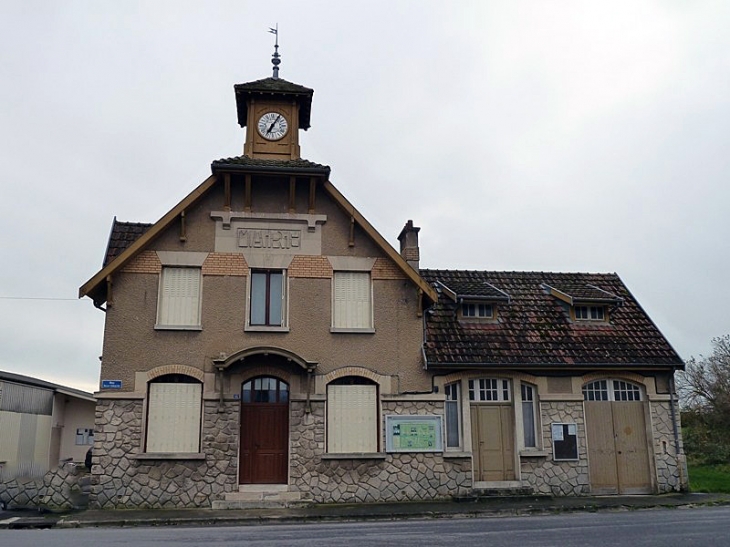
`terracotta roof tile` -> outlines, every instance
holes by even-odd
[[[254,158],[244,155],[240,156],[220,159],[213,162],[211,166],[212,170],[238,168],[238,169],[256,171],[254,170],[269,171],[274,172],[279,171],[289,173],[306,173],[319,174],[328,176],[330,172],[330,167],[304,159],[282,160]]]
[[[429,367],[488,366],[586,366],[610,365],[629,366],[681,366],[682,360],[640,306],[616,274],[464,271],[423,269],[420,273],[430,283],[440,282],[449,287],[468,287],[475,283],[486,283],[508,294],[511,302],[497,305],[497,322],[464,322],[457,319],[455,302],[441,291],[439,301],[426,314],[426,334],[425,349]],[[582,298],[595,298],[606,293],[622,300],[614,300],[616,307],[609,307],[610,322],[572,321],[568,304],[550,294],[549,287],[571,290]]]
[[[116,216],[113,221],[112,227],[104,260],[103,266],[106,266],[149,229],[153,225],[149,223],[138,223],[117,221]]]

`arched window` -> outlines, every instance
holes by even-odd
[[[599,380],[586,384],[583,388],[584,401],[642,401],[641,389],[638,385],[622,380]]]
[[[287,403],[289,400],[289,388],[287,383],[277,378],[271,377],[258,377],[245,382],[242,387],[242,403]]]
[[[146,453],[196,453],[200,451],[200,436],[202,385],[196,378],[182,374],[161,375],[148,383]]]
[[[371,380],[358,376],[346,376],[330,382],[327,387],[327,451],[331,453],[372,453],[378,451],[378,404],[377,384]]]

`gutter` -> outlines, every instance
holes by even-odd
[[[314,174],[328,177],[330,173],[330,168],[326,167],[294,167],[262,166],[242,165],[234,163],[226,163],[212,162],[211,169],[214,174],[217,172],[241,172],[255,174],[264,174],[279,173],[296,175],[297,174],[310,175]]]

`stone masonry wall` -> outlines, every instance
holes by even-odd
[[[684,491],[688,489],[688,478],[680,425],[677,426],[678,430],[680,451],[677,457],[676,450],[670,402],[650,402],[651,418],[654,435],[654,456],[656,464],[657,478],[657,487],[660,494],[674,491]],[[675,408],[676,419],[679,420],[679,409]]]
[[[0,483],[0,502],[9,509],[24,508],[34,508],[52,511],[63,511],[86,508],[88,501],[88,483],[89,475],[85,466],[70,462],[63,462],[56,468],[49,471],[42,477],[17,477]]]
[[[445,458],[439,453],[409,453],[387,454],[384,459],[322,459],[325,449],[325,402],[311,402],[311,413],[306,413],[303,403],[293,402],[291,413],[291,489],[301,492],[303,498],[323,503],[342,502],[357,502],[400,501],[442,499],[457,495],[464,495],[471,487],[471,460],[467,458]],[[443,403],[408,401],[404,402],[383,402],[383,414],[443,414]]]
[[[205,460],[136,460],[133,456],[142,450],[142,400],[100,399],[97,403],[95,440],[90,501],[92,508],[145,508],[210,507],[212,500],[222,498],[224,493],[237,490],[237,468],[238,402],[226,402],[221,409],[217,401],[205,401],[203,411],[204,425],[201,450],[206,456]]]
[[[539,457],[521,458],[521,473],[522,481],[528,483],[536,493],[558,496],[584,495],[590,492],[584,412],[582,402],[557,402],[547,401],[540,403],[540,408],[542,428],[542,441],[547,457]],[[577,424],[579,461],[553,462],[551,423],[573,423]]]

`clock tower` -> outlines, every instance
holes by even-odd
[[[313,90],[309,88],[281,79],[278,75],[280,61],[277,44],[272,60],[273,68],[273,76],[262,80],[234,85],[239,125],[246,128],[246,137],[243,154],[251,158],[286,160],[300,159],[299,129],[307,130],[310,126],[310,115]]]

